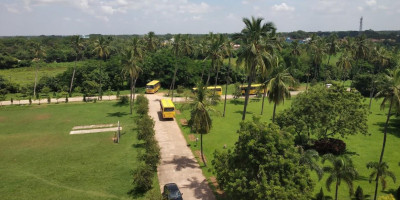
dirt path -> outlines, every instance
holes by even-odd
[[[155,136],[161,148],[161,161],[158,167],[158,176],[161,192],[162,192],[164,185],[168,183],[176,183],[183,194],[183,199],[188,200],[200,199],[207,200],[214,200],[215,197],[211,189],[209,188],[208,183],[200,167],[190,149],[187,145],[186,141],[178,125],[175,120],[166,121],[161,120],[160,111],[160,105],[159,100],[162,98],[166,98],[158,94],[146,95],[149,100],[150,107],[149,114],[155,121],[155,128],[156,134]],[[182,101],[182,98],[177,98],[173,100]]]

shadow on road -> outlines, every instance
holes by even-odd
[[[180,171],[185,168],[194,168],[199,167],[197,166],[195,161],[187,157],[183,156],[174,156],[174,159],[171,161],[164,161],[163,164],[172,164],[176,165],[176,171]]]
[[[196,198],[204,200],[215,200],[214,195],[210,189],[209,190],[209,186],[207,180],[204,180],[200,182],[196,177],[186,179],[191,183],[187,185],[183,185],[182,188],[185,188],[194,189],[195,195],[194,193],[195,197]]]

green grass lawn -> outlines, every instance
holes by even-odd
[[[380,101],[373,101],[371,112],[368,118],[369,132],[371,135],[366,136],[360,135],[350,136],[344,139],[347,145],[348,151],[358,153],[352,157],[358,171],[361,175],[359,180],[354,183],[354,190],[359,184],[363,189],[365,194],[373,195],[374,189],[374,183],[368,183],[368,177],[371,171],[366,168],[366,163],[373,161],[379,161],[379,157],[381,149],[383,137],[383,127],[386,117],[387,109],[382,112],[379,108]],[[223,105],[222,101],[216,108],[220,113],[221,117],[216,114],[212,114],[213,124],[211,132],[203,137],[204,150],[208,163],[208,167],[203,167],[203,172],[208,178],[215,175],[213,174],[211,162],[215,150],[225,151],[224,146],[226,144],[228,148],[232,148],[237,140],[238,136],[237,132],[241,118],[243,107],[243,100],[236,102],[228,99],[226,117],[222,117]],[[399,179],[400,177],[400,168],[398,164],[400,161],[400,152],[398,148],[400,145],[400,135],[399,130],[400,120],[393,118],[391,121],[391,127],[389,131],[384,159],[390,165],[390,170],[394,172]],[[252,114],[259,115],[261,108],[261,100],[259,101],[252,99],[248,107],[248,113],[245,120],[251,120]],[[313,178],[316,184],[314,192],[318,193],[322,186],[326,195],[334,196],[334,185],[332,185],[332,192],[327,191],[325,185],[325,181],[328,175],[324,175],[324,179],[319,182],[315,173],[311,172]],[[264,114],[261,119],[265,121],[271,121],[272,116],[273,104],[269,104],[266,100]],[[188,136],[191,133],[189,127],[180,125],[186,138],[191,147],[192,151],[198,151],[200,145],[195,146],[195,142],[189,141]],[[339,191],[339,199],[350,199],[348,189],[343,182]],[[380,192],[379,195],[383,195],[389,192],[394,192],[399,186],[398,182],[394,184],[388,177],[388,187],[385,192]],[[178,122],[183,118],[190,119],[189,110],[183,110],[181,114],[176,116]],[[284,108],[288,108],[291,104],[291,100],[287,100],[284,105],[277,106],[277,113],[281,112]]]
[[[101,102],[93,103],[44,104],[38,106],[9,106],[0,108],[0,189],[1,199],[129,199],[133,197],[128,193],[133,189],[131,172],[138,165],[137,156],[138,152],[143,150],[138,145],[134,124],[135,117],[130,115],[128,106],[119,106],[114,102]],[[119,119],[123,128],[120,145],[112,142],[113,132],[97,133],[78,135],[68,135],[73,126],[83,125],[116,123]],[[134,199],[148,199],[160,194],[157,178],[155,174],[154,188],[144,196],[134,195]]]
[[[14,83],[20,84],[22,86],[29,84],[34,83],[35,77],[36,69],[34,65],[30,66],[32,67],[27,67],[8,69],[4,69],[0,70],[0,75]],[[68,67],[72,67],[74,66],[74,62],[66,62],[62,63],[45,63],[40,66],[38,73],[38,78],[37,80],[39,81],[41,77],[45,76],[49,76],[51,77],[64,72]],[[81,66],[85,61],[79,61],[78,63],[77,61],[77,66]]]

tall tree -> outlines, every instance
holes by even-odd
[[[376,200],[379,182],[380,179],[382,186],[382,190],[385,190],[387,185],[386,177],[387,178],[388,177],[392,178],[393,181],[396,182],[396,178],[394,173],[391,171],[389,171],[389,167],[387,163],[385,162],[380,163],[376,162],[371,162],[367,163],[367,168],[373,170],[369,177],[369,182],[371,183],[373,179],[376,183],[375,187],[374,200]]]
[[[189,120],[189,124],[191,127],[193,132],[194,131],[200,134],[201,138],[200,140],[201,146],[201,157],[203,161],[204,164],[207,165],[204,157],[203,150],[203,134],[208,134],[212,126],[212,122],[211,118],[209,114],[210,109],[212,109],[207,101],[206,94],[206,89],[205,89],[203,84],[200,82],[197,86],[198,90],[197,88],[196,94],[191,105],[192,108],[191,113],[191,119]]]
[[[150,31],[145,37],[145,47],[146,51],[151,52],[155,52],[157,49],[158,44],[158,40],[154,32]]]
[[[228,90],[228,86],[230,83],[231,77],[230,79],[231,63],[232,53],[233,49],[231,43],[231,42],[228,38],[225,42],[225,45],[228,56],[228,70],[226,76],[226,84],[225,91],[224,102],[224,106],[223,117],[225,117],[226,108],[227,96]]]
[[[208,47],[206,60],[207,59],[211,59],[211,64],[212,70],[213,68],[216,73],[214,87],[218,86],[217,85],[220,68],[223,64],[223,60],[227,54],[225,43],[225,39],[223,35],[221,34],[217,34],[219,35],[212,35],[214,36],[210,38],[210,43]],[[215,91],[214,89],[214,95],[215,93],[216,89]],[[207,84],[206,82],[206,86],[207,88]]]
[[[242,44],[240,49],[238,53],[237,66],[244,64],[245,70],[247,72],[248,80],[248,85],[245,94],[245,99],[242,117],[242,120],[245,120],[246,112],[249,99],[249,93],[251,86],[251,84],[255,79],[258,69],[261,73],[267,70],[264,62],[270,60],[274,47],[274,41],[276,41],[275,35],[276,29],[273,22],[263,23],[263,18],[256,18],[252,17],[251,20],[247,18],[242,18],[245,25],[240,34],[235,34],[233,38],[241,40]]]
[[[327,49],[328,58],[327,65],[329,65],[330,59],[332,55],[336,55],[339,49],[337,41],[338,37],[336,33],[332,33],[328,38],[328,51]]]
[[[341,69],[342,71],[343,85],[345,81],[345,76],[347,72],[349,72],[352,66],[352,60],[353,60],[351,56],[348,52],[349,51],[345,50],[340,57],[337,63],[336,62],[337,67]]]
[[[81,51],[83,49],[83,45],[82,38],[78,35],[76,35],[72,37],[72,41],[71,45],[75,51],[75,58],[74,67],[71,80],[69,91],[69,92],[70,97],[72,93],[73,83],[75,75],[77,62]]]
[[[382,97],[384,98],[381,104],[381,109],[384,109],[387,103],[389,103],[389,108],[385,125],[384,130],[384,134],[382,148],[379,161],[378,166],[382,165],[385,148],[386,144],[387,132],[389,124],[389,121],[392,113],[391,112],[393,107],[400,108],[400,68],[396,69],[392,71],[388,71],[391,73],[387,76],[387,78],[390,84],[387,88],[385,88],[381,91],[379,91],[376,95],[377,98]],[[379,177],[378,178],[378,173],[375,180],[378,181]]]
[[[335,200],[339,199],[338,198],[338,193],[339,187],[342,181],[344,181],[347,185],[349,189],[350,195],[350,197],[353,193],[353,181],[358,177],[358,173],[353,164],[350,158],[346,155],[339,156],[335,156],[331,154],[327,154],[323,156],[323,161],[322,159],[323,164],[327,159],[331,164],[331,166],[327,166],[323,168],[324,172],[329,174],[329,175],[326,181],[326,186],[329,192],[330,190],[331,192],[330,188],[331,184],[335,182],[336,183],[335,190]]]
[[[97,56],[103,60],[105,63],[111,52],[111,47],[110,43],[111,39],[109,38],[105,38],[102,36],[101,36],[97,38],[94,43],[94,47],[93,52],[95,52]],[[99,95],[100,101],[102,98],[102,75],[103,77],[102,70],[102,65],[101,63],[99,68],[100,70],[100,76],[99,91]]]
[[[285,70],[285,71],[278,73],[270,80],[268,85],[267,87],[268,99],[270,103],[273,102],[274,104],[272,122],[274,122],[275,118],[276,106],[284,102],[285,98],[290,98],[290,94],[289,87],[288,89],[289,84],[293,85],[295,81],[293,77]]]
[[[140,67],[142,59],[142,51],[140,43],[138,38],[134,37],[132,43],[132,47],[125,50],[123,54],[123,58],[121,61],[122,66],[123,64],[123,69],[126,74],[129,74],[130,80],[130,114],[132,114],[133,105],[135,97],[135,88],[137,80],[139,76],[139,75],[142,71],[141,67]]]
[[[313,34],[312,38],[309,44],[309,54],[310,52],[312,66],[314,67],[314,79],[318,79],[320,75],[320,70],[323,59],[325,57],[326,53],[326,46],[325,41],[320,38],[320,37]]]
[[[34,60],[36,63],[36,68],[35,77],[34,88],[33,95],[36,96],[37,79],[39,67],[40,63],[44,61],[42,59],[46,56],[46,52],[44,48],[41,43],[37,42],[36,42],[34,43],[33,44],[34,56],[35,56]]]

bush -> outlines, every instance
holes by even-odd
[[[355,200],[365,200],[365,199],[362,188],[359,186],[358,186],[355,193]]]
[[[136,101],[137,108],[136,109],[137,113],[141,115],[147,115],[149,110],[149,102],[147,98],[143,95],[138,95]]]
[[[138,140],[143,140],[148,141],[150,137],[151,138],[154,137],[155,133],[154,128],[154,120],[147,115],[142,116],[137,122],[138,130],[138,134],[137,136]]]
[[[323,138],[316,141],[315,141],[314,145],[314,149],[321,155],[327,154],[332,153],[330,154],[338,155],[343,154],[346,150],[346,145],[343,141],[339,139],[329,138]]]
[[[133,177],[133,182],[134,188],[137,192],[141,192],[143,193],[151,189],[152,188],[154,172],[153,170],[144,164],[140,164],[137,169],[132,173]]]
[[[127,96],[121,96],[120,100],[119,101],[120,104],[124,104],[124,105],[129,103],[129,97]]]
[[[178,94],[182,94],[184,91],[184,87],[180,85],[177,87],[177,92]]]
[[[66,103],[68,103],[69,99],[68,100],[68,95],[66,95],[65,102]]]
[[[242,95],[240,87],[240,83],[235,83],[234,86],[235,90],[233,94],[232,94],[234,99],[237,99]]]
[[[51,99],[49,95],[47,98],[47,103],[50,104],[51,103]]]
[[[148,139],[145,144],[146,152],[146,153],[141,155],[139,158],[145,162],[147,166],[151,167],[153,171],[156,171],[157,169],[157,165],[159,164],[160,160],[160,148],[156,140],[155,140],[153,136],[152,138]]]
[[[33,104],[32,103],[32,98],[30,96],[28,100],[29,100],[29,105]]]

